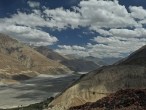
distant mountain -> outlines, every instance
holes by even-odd
[[[35,47],[35,50],[39,52],[48,58],[54,60],[58,61],[62,64],[66,66],[73,71],[80,72],[86,72],[99,68],[100,65],[97,64],[92,61],[87,60],[85,59],[79,58],[73,55],[64,56],[59,54],[60,53],[55,52],[47,47],[46,46],[43,46],[39,47]]]
[[[122,59],[124,58],[118,57],[120,58],[111,57],[108,57],[100,59],[103,63],[104,62],[105,65],[111,65],[117,62]]]
[[[118,61],[122,59],[120,56],[119,58],[111,57],[99,58],[91,56],[82,57],[77,55],[71,54],[70,55],[66,55],[67,58],[72,59],[80,59],[88,61],[91,61],[97,64],[98,65],[102,66],[111,65]]]
[[[93,62],[98,65],[100,66],[107,65],[107,64],[100,59],[92,56],[88,56],[86,57],[78,58],[80,59]]]
[[[0,34],[0,71],[0,78],[4,79],[5,78],[9,78],[22,74],[20,75],[24,75],[24,74],[31,77],[31,76],[35,76],[38,74],[58,74],[65,73],[70,70],[65,66],[57,62],[47,58],[38,52],[28,46],[27,46],[8,36],[3,34]]]
[[[146,73],[145,75],[146,67],[146,59],[145,61],[146,56],[145,51],[146,53],[146,46],[143,47],[132,54],[128,57],[122,60],[121,61],[109,66],[104,66],[87,74],[82,76],[73,84],[54,99],[49,105],[51,108],[51,110],[57,110],[61,109],[62,110],[66,110],[71,107],[73,106],[77,106],[82,105],[88,102],[95,102],[100,99],[107,96],[109,94],[114,93],[122,89],[126,90],[127,89],[138,89],[145,88],[146,86]]]
[[[50,47],[45,46],[41,46],[39,47],[34,47],[34,49],[42,54],[48,58],[53,60],[58,61],[66,60],[66,58],[62,55],[60,55],[60,54],[56,52],[51,49],[48,48]]]
[[[66,66],[70,69],[77,72],[87,72],[91,71],[100,67],[100,65],[98,65],[95,63],[91,61],[89,61],[82,59],[72,59],[68,60],[69,59],[65,60],[64,60],[60,62],[62,64]]]
[[[111,65],[117,61],[119,59],[115,58],[101,58],[103,59],[91,56],[86,56],[88,57],[84,57],[80,58],[88,61],[91,61],[101,66]]]

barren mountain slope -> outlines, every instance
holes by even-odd
[[[146,108],[146,89],[136,89],[138,90],[132,89],[127,89],[125,90],[121,90],[113,94],[108,95],[108,96],[96,101],[97,102],[91,103],[89,102],[83,105],[75,107],[70,108],[69,110],[145,110]]]
[[[141,48],[134,52],[126,58],[119,61],[120,62],[115,63],[115,65],[137,65],[146,66],[146,45],[142,47]]]
[[[65,56],[58,54],[60,53],[55,52],[51,49],[48,48],[50,47],[45,46],[42,46],[38,47],[34,47],[34,49],[42,54],[48,58],[56,61],[61,61],[66,59]]]
[[[11,38],[8,36],[1,34],[0,35],[0,70],[2,74],[4,70],[6,74],[14,74],[27,73],[31,72],[39,74],[39,73],[44,74],[57,74],[66,73],[69,69],[65,66],[57,62],[47,58],[41,54],[29,47],[21,43],[16,40]]]
[[[85,59],[77,59],[70,56],[66,57],[62,55],[58,54],[60,53],[55,52],[47,47],[43,46],[39,47],[35,47],[35,51],[36,50],[45,56],[50,59],[52,59],[59,62],[64,65],[66,66],[73,71],[82,72],[86,72],[99,68],[100,65],[97,64],[92,61],[89,61]]]
[[[106,96],[111,93],[113,93],[121,89],[130,89],[128,88],[134,89],[145,88],[146,86],[146,67],[138,64],[136,65],[132,65],[132,62],[131,64],[127,65],[129,64],[123,65],[125,64],[119,65],[114,65],[100,68],[87,74],[88,75],[83,76],[69,88],[57,97],[56,97],[54,101],[50,104],[51,110],[67,110],[69,107],[81,105],[86,103],[87,102],[94,102]],[[124,62],[130,59],[127,58]],[[145,51],[146,48],[142,48],[145,49],[142,51]]]
[[[60,63],[66,66],[72,70],[74,71],[81,72],[88,72],[96,69],[100,67],[101,66],[91,61],[89,61],[82,59],[68,59],[70,60],[67,59],[60,62]]]

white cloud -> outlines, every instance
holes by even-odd
[[[39,10],[40,4],[39,2],[28,1],[28,5],[33,8],[31,13],[19,12],[13,15],[9,18],[0,18],[0,32],[8,34],[13,36],[21,41],[37,45],[51,45],[58,41],[57,37],[52,36],[48,33],[41,30],[42,27],[46,27],[48,28],[61,30],[66,28],[71,27],[72,29],[82,27],[89,27],[89,29],[97,32],[101,35],[91,40],[94,41],[94,45],[90,42],[84,47],[76,45],[71,46],[67,45],[60,45],[56,51],[65,54],[76,54],[84,56],[91,55],[99,57],[115,57],[122,56],[123,53],[129,53],[133,51],[141,46],[145,44],[146,40],[145,35],[146,37],[146,29],[142,28],[142,24],[146,24],[146,10],[142,8],[144,7],[129,6],[130,12],[128,12],[125,6],[119,4],[117,0],[112,1],[98,0],[82,0],[78,6],[73,7],[74,10],[65,9],[61,7],[56,9],[42,8],[43,12]],[[127,29],[130,27],[134,28],[133,30]],[[137,23],[136,19],[140,19]]]
[[[89,49],[88,49],[89,51],[87,52],[91,54],[90,55],[97,57],[103,58],[104,57],[125,57],[125,54],[129,54],[129,53],[133,52],[142,46],[146,44],[146,39],[144,38],[139,39],[137,38],[129,38],[131,39],[116,37],[104,38],[99,36],[93,39],[99,44],[88,44]]]
[[[55,50],[55,51],[65,55],[71,54],[75,54],[81,56],[81,55],[84,56],[88,56],[88,52],[87,52],[85,47],[80,46],[76,45],[71,46],[69,45],[59,45],[58,47],[60,48]]]
[[[48,24],[46,20],[41,16],[41,14],[40,10],[33,10],[33,12],[29,14],[25,13],[19,12],[18,13],[13,15],[9,18],[0,18],[0,32],[3,33],[7,34],[11,36],[12,36],[18,40],[22,41],[23,42],[39,46],[40,45],[52,45],[58,41],[58,39],[56,37],[52,36],[48,33],[40,29],[37,28],[40,27],[44,27],[48,26]]]
[[[113,36],[124,37],[128,39],[128,38],[132,38],[139,37],[139,38],[144,37],[146,38],[146,29],[142,28],[137,28],[132,30],[128,29],[110,29],[109,31],[112,35]]]
[[[106,34],[110,34],[104,30],[101,30],[101,28],[114,28],[133,27],[141,27],[141,24],[136,22],[131,16],[131,14],[127,12],[127,9],[123,6],[119,4],[117,0],[113,1],[93,0],[89,0],[87,1],[82,1],[78,4],[80,5],[73,8],[75,9],[72,11],[68,9],[59,8],[53,9],[45,8],[43,12],[37,9],[33,10],[33,12],[28,14],[23,12],[18,12],[18,13],[11,16],[11,18],[5,18],[5,21],[12,24],[16,24],[23,25],[31,27],[46,27],[58,29],[65,29],[69,27],[74,28],[72,29],[77,28],[80,26],[85,27],[87,26],[92,30]],[[29,4],[38,4],[39,6],[39,3],[33,2],[28,1]]]
[[[133,18],[142,19],[146,19],[146,10],[141,6],[136,7],[138,6],[131,6],[129,7],[131,14],[131,15]]]
[[[0,32],[7,34],[17,39],[22,42],[27,43],[38,46],[43,45],[51,45],[58,41],[59,40],[55,37],[50,35],[50,34],[40,30],[30,28],[30,27],[23,26],[9,25],[5,25],[4,23],[3,27],[0,27]]]
[[[103,36],[108,36],[112,35],[109,31],[102,29],[96,29],[96,33],[97,32]]]
[[[109,57],[125,57],[125,55],[130,54],[132,52],[133,52],[139,48],[144,45],[146,45],[146,29],[142,28],[137,28],[133,30],[125,29],[111,29],[109,30],[110,36],[108,37],[99,36],[95,37],[92,39],[91,40],[95,42],[93,44],[89,43],[85,46],[83,47],[79,46],[69,46],[63,45],[59,46],[59,49],[55,50],[58,52],[64,54],[76,54],[80,56],[89,56],[89,55],[100,58]],[[75,47],[77,48],[74,48]]]
[[[81,46],[75,45],[72,46],[68,45],[59,45],[58,47],[62,49],[71,50],[85,50],[85,48]]]
[[[47,21],[51,24],[50,25],[51,27],[55,27],[59,29],[66,28],[66,27],[77,28],[80,23],[80,18],[81,20],[80,16],[81,18],[80,14],[73,11],[67,10],[62,9],[64,8],[58,8],[54,9],[47,9],[43,12],[47,15],[48,19]]]
[[[118,1],[117,0],[111,1],[95,0],[90,0],[86,1],[81,1],[79,6],[81,7],[79,11],[80,11],[81,14],[83,19],[82,24],[83,25],[89,25],[92,27],[90,28],[95,30],[101,27],[110,28],[125,27],[129,27],[138,26],[137,22],[132,18],[130,16],[125,7],[126,6],[119,5]]]
[[[125,7],[125,6],[120,5],[117,0],[113,1],[94,0],[91,0],[85,1],[84,0],[80,2],[78,7],[73,7],[74,11],[66,10],[62,8],[50,9],[46,9],[44,12],[49,19],[48,20],[51,25],[52,23],[52,27],[55,27],[59,29],[63,29],[67,27],[76,28],[77,28],[80,26],[84,27],[89,26],[90,29],[95,31],[100,29],[101,28],[112,28],[135,27],[141,27],[141,24],[139,24],[132,18],[130,14]]]
[[[26,2],[28,3],[28,5],[32,8],[37,8],[41,5],[40,4],[39,2],[31,1]]]
[[[34,12],[29,14],[25,13],[19,12],[18,13],[11,16],[11,18],[3,18],[3,21],[8,24],[16,24],[23,25],[27,26],[35,28],[34,27],[40,26],[44,27],[48,25],[48,23],[43,19],[45,18],[41,17],[41,13],[37,10],[34,10]]]
[[[120,57],[118,56],[124,57],[125,54],[129,54],[129,53],[133,52],[139,48],[144,45],[146,45],[146,29],[142,28],[137,28],[133,30],[125,29],[112,29],[108,31],[111,33],[110,37],[106,37],[98,36],[93,39],[92,40],[98,44],[96,44],[92,45],[94,44],[89,43],[88,46],[90,48],[89,50],[89,54],[90,52],[93,56],[102,57],[109,57],[107,56],[114,57]]]

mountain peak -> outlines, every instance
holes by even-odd
[[[1,70],[6,71],[6,72],[11,74],[10,77],[15,74],[19,73],[23,73],[25,72],[30,75],[29,73],[34,73],[36,76],[39,72],[39,74],[57,74],[66,73],[70,70],[67,67],[61,64],[60,63],[47,58],[43,55],[39,53],[30,47],[8,36],[0,33],[0,68]],[[5,76],[5,73],[0,71],[0,77],[4,74]]]
[[[139,49],[134,52],[127,57],[128,58],[123,59],[116,63],[116,65],[137,65],[146,66],[146,45],[143,46]]]

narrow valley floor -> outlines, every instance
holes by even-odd
[[[19,84],[11,85],[0,85],[0,108],[11,108],[21,106],[25,106],[39,102],[40,102],[46,99],[59,93],[66,88],[73,82],[81,76],[79,75],[75,75],[71,74],[73,75],[58,75],[54,76],[48,75],[41,75],[35,78],[29,80],[23,81]]]

